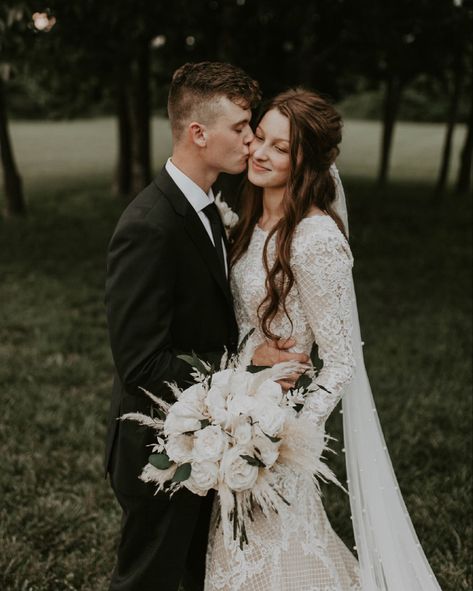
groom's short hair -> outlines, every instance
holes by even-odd
[[[258,82],[254,80],[240,68],[227,63],[206,61],[198,63],[186,63],[174,72],[169,90],[168,103],[168,113],[174,138],[180,137],[187,123],[194,119],[208,118],[216,112],[212,109],[217,98],[226,97],[243,108],[254,108],[261,99],[261,93]]]

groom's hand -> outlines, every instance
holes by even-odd
[[[282,339],[264,342],[255,349],[252,359],[252,364],[258,366],[272,366],[278,363],[289,361],[295,361],[306,365],[310,360],[308,355],[301,353],[289,352],[288,350],[296,344],[296,341],[292,338],[288,339]],[[277,381],[285,391],[292,388],[301,374],[295,373],[282,380]]]

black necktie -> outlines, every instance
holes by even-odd
[[[222,223],[220,215],[215,202],[208,205],[202,210],[205,214],[209,220],[211,226],[211,230],[214,242],[218,257],[222,266],[224,273],[226,274],[225,262],[222,243]]]

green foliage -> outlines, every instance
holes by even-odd
[[[104,263],[107,244],[122,205],[112,200],[106,186],[81,175],[59,184],[37,180],[30,191],[30,215],[27,221],[0,222],[0,319],[1,385],[0,452],[3,459],[0,475],[0,588],[12,591],[102,591],[107,588],[120,528],[120,510],[103,475],[104,441],[113,374],[103,306]],[[396,183],[381,195],[369,181],[344,179],[351,208],[351,240],[355,257],[355,276],[368,372],[391,456],[407,505],[424,548],[444,591],[468,591],[471,587],[472,526],[467,514],[471,505],[471,399],[469,389],[471,374],[471,261],[470,204],[449,198],[443,206],[432,206],[426,185]],[[333,526],[346,543],[353,546],[348,500],[335,486],[324,486],[324,504]],[[327,460],[342,480],[344,472],[340,414],[334,413],[327,430],[339,439]]]
[[[175,482],[180,483],[178,482],[183,482],[189,478],[190,477],[192,468],[190,463],[186,463],[179,466],[178,467],[172,479],[174,483]]]
[[[265,464],[259,459],[253,456],[243,454],[242,453],[241,458],[245,460],[249,465],[259,467],[265,467]]]
[[[167,455],[163,453],[157,453],[155,454],[151,454],[148,459],[149,463],[153,465],[156,468],[160,470],[165,470],[171,467],[172,463]]]
[[[185,355],[185,354],[176,356],[180,359],[184,361],[196,370],[203,375],[209,375],[209,370],[193,350],[191,355]]]

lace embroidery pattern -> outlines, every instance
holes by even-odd
[[[224,547],[217,502],[214,507],[211,525],[207,559],[206,591],[360,591],[357,561],[331,528],[314,483],[293,472],[284,479],[285,494],[290,503],[287,512],[268,519],[257,513],[248,528],[249,545],[241,549],[236,544],[230,551]],[[349,245],[330,216],[316,216],[302,220],[295,232],[290,262],[295,275],[295,283],[287,299],[286,306],[292,322],[292,335],[297,342],[294,350],[309,353],[315,340],[323,366],[316,380],[317,384],[303,412],[318,425],[322,426],[342,396],[343,388],[353,374],[354,362],[351,344],[351,271],[353,260]],[[232,269],[231,282],[241,339],[254,327],[245,352],[248,363],[255,347],[264,340],[258,321],[257,310],[265,295],[265,273],[261,254],[268,234],[256,226],[248,250]],[[278,313],[271,328],[283,337],[291,336],[291,324],[285,313]],[[269,244],[269,257],[274,256],[274,239]]]

